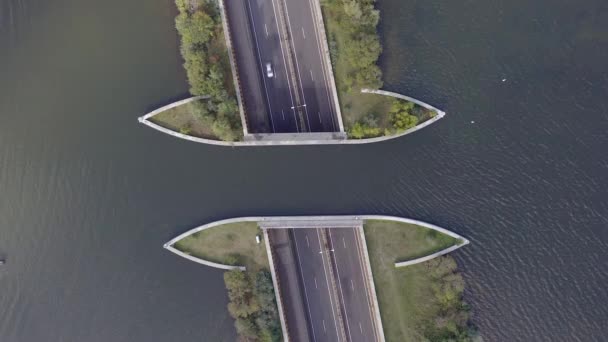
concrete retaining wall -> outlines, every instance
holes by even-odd
[[[204,96],[196,96],[188,98],[178,101],[174,102],[159,108],[148,113],[143,116],[138,118],[138,121],[143,123],[149,118],[164,111],[171,109],[175,107],[195,101],[199,100],[208,99],[211,97],[206,95]]]
[[[417,225],[443,233],[456,239],[460,239],[462,243],[448,248],[433,254],[413,260],[395,263],[396,267],[407,266],[426,261],[452,251],[469,244],[469,240],[453,232],[435,225],[414,219],[383,215],[333,215],[331,216],[258,216],[231,218],[213,222],[196,227],[177,236],[165,244],[164,247],[174,253],[201,264],[222,269],[238,269],[245,270],[245,267],[241,266],[224,265],[208,261],[189,255],[178,250],[173,247],[175,243],[185,237],[203,230],[218,226],[225,224],[243,222],[256,222],[261,226],[281,226],[281,222],[289,222],[289,225],[295,225],[299,221],[310,226],[310,222],[321,221],[331,222],[352,221],[357,222],[363,220],[382,220],[393,221]]]
[[[393,97],[411,101],[426,108],[437,112],[436,116],[418,125],[398,134],[394,135],[363,139],[342,139],[344,138],[318,140],[312,139],[308,140],[304,139],[290,139],[286,136],[276,139],[258,140],[254,134],[246,134],[243,141],[229,142],[196,137],[170,130],[152,122],[148,118],[163,111],[185,103],[199,99],[209,98],[207,97],[198,97],[182,100],[187,102],[180,103],[180,101],[158,109],[139,118],[139,122],[157,130],[175,137],[199,143],[221,146],[239,147],[242,146],[287,146],[310,145],[347,145],[366,144],[385,141],[395,139],[410,134],[427,126],[437,121],[445,116],[445,112],[425,103],[407,96],[387,91],[363,89],[362,93],[371,93]]]
[[[242,124],[243,132],[244,136],[248,134],[248,123],[245,116],[240,85],[235,59],[232,41],[226,14],[224,0],[218,0],[218,2],[224,35],[228,52],[229,60],[232,72],[232,76],[239,108],[239,112]]]

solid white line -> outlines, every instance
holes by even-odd
[[[304,280],[303,272],[300,272],[301,277],[304,288],[306,303],[307,304],[308,316],[312,319],[311,311],[310,310],[310,306],[308,298],[306,286]],[[297,240],[295,237],[295,231],[294,233],[294,239],[296,247],[296,255],[300,269],[301,270],[302,270],[302,266],[300,260],[299,254],[299,250]],[[313,337],[313,341],[317,342],[316,341],[315,333],[314,329],[314,325],[311,324],[312,328]],[[316,282],[316,277],[315,280]]]
[[[289,78],[289,74],[287,70],[287,63],[285,57],[283,46],[281,42],[281,32],[278,23],[278,17],[277,15],[275,6],[274,1],[271,1],[275,18],[275,23],[277,28],[277,32],[279,37],[279,45],[281,49],[282,59],[283,57],[284,63],[284,67],[286,72],[286,76],[288,84],[288,88],[292,106],[296,127],[297,132],[301,131],[300,130],[298,126],[298,122],[294,105],[293,96],[291,92],[291,87]]]
[[[302,83],[301,75],[300,71],[299,64],[295,47],[295,42],[293,38],[291,40],[291,43],[294,54],[294,56],[296,63],[296,67],[298,76],[298,80],[300,84],[302,95],[302,97],[304,105],[306,104],[306,100]],[[290,19],[289,12],[287,5],[287,3],[285,3],[285,10],[287,15],[288,27],[291,38],[294,37],[292,31]],[[308,111],[305,107],[306,117],[308,124],[309,132],[310,130],[310,121]]]
[[[302,30],[302,34],[304,39],[306,39],[306,37],[305,32],[303,27],[301,28]]]
[[[364,269],[362,263],[364,258],[361,254],[361,245],[357,235],[357,228],[353,228],[354,234],[358,252],[358,264],[361,269],[361,273],[364,289],[366,295],[368,306],[368,312],[370,317],[370,321],[374,330],[374,335],[377,336],[376,329],[379,329],[379,327],[376,327],[376,322],[372,314],[372,310],[371,299],[368,292],[370,291],[367,284]]]
[[[342,288],[339,269],[337,259],[336,262],[336,267],[338,282],[339,284],[340,294],[342,298],[342,301],[344,305],[344,309],[345,317],[347,325],[347,330],[349,338],[352,342],[352,338],[350,330],[350,325],[348,317],[348,315],[346,307],[346,302],[345,302]],[[331,228],[327,231],[329,232],[329,237],[330,243],[333,247],[333,240],[331,234]]]
[[[334,324],[336,329],[337,340],[340,341],[340,338],[335,314],[334,309],[329,282],[328,276],[327,275],[327,271],[325,267],[325,261],[323,255],[323,253],[321,253],[322,258],[322,262],[325,275],[330,302],[330,306],[332,310],[332,315],[334,320]],[[322,245],[322,243],[320,238],[319,229],[316,229],[317,234],[320,248]]]
[[[310,73],[312,81],[314,81],[314,76],[312,70],[310,70]]]
[[[329,92],[329,89],[331,89],[328,75],[330,70],[326,70],[328,66],[325,64],[321,49],[321,43],[319,40],[319,32],[317,28],[316,21],[313,26],[315,33],[315,39],[317,43],[317,46],[322,67],[323,74],[326,85],[326,93],[328,100],[328,104],[330,104],[331,117],[331,121],[334,129],[336,128],[336,124],[334,118],[337,114],[334,107],[340,105],[336,102],[333,107],[331,104],[332,102]],[[308,0],[309,4],[309,7],[311,11],[311,16],[316,18],[315,16],[315,12],[312,7],[312,3],[311,0]],[[324,20],[321,17],[320,20]],[[318,1],[314,0],[312,1]]]
[[[268,29],[266,24],[264,24],[266,35],[268,38],[269,34]]]
[[[252,16],[250,1],[248,0],[247,1],[248,6],[247,6],[252,23],[253,28],[254,32],[254,37],[256,45],[256,48],[259,60],[261,70],[263,70],[262,61],[259,47],[257,39],[257,35],[255,25],[253,19],[253,14]],[[274,124],[272,117],[272,109],[269,98],[268,91],[265,78],[263,77],[262,76],[264,85],[267,102],[269,107],[270,115],[270,119],[273,131],[273,133],[276,132]]]

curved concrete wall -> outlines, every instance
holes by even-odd
[[[153,111],[148,113],[143,116],[138,118],[138,122],[143,122],[149,118],[153,116],[162,112],[181,105],[198,100],[207,99],[211,97],[207,95],[203,95],[205,96],[196,96],[188,98],[178,101],[172,103],[159,108]]]
[[[195,97],[177,102],[160,108],[139,118],[139,122],[157,130],[175,137],[199,143],[221,146],[229,146],[233,147],[246,146],[277,146],[318,145],[347,145],[366,144],[385,141],[399,138],[417,131],[437,121],[445,116],[444,112],[430,105],[416,99],[397,93],[380,90],[361,89],[363,93],[370,93],[393,97],[413,102],[428,109],[437,112],[436,116],[418,125],[398,134],[373,138],[361,139],[343,139],[321,140],[290,140],[246,141],[229,142],[196,137],[181,133],[165,128],[146,119],[163,111],[188,102],[209,97]]]
[[[395,267],[400,267],[407,266],[423,262],[445,254],[469,244],[469,240],[459,235],[444,228],[418,220],[384,215],[336,215],[332,216],[262,216],[240,217],[221,220],[202,225],[187,231],[177,236],[164,244],[164,248],[176,254],[198,263],[209,266],[227,270],[236,269],[245,270],[245,266],[234,266],[215,263],[192,256],[182,252],[173,247],[175,243],[185,237],[203,230],[230,223],[247,222],[261,222],[284,221],[297,222],[298,220],[305,221],[321,221],[325,220],[334,222],[340,220],[386,220],[418,225],[426,228],[431,229],[461,240],[461,244],[455,245],[433,254],[413,260],[395,263]]]
[[[239,266],[227,265],[213,262],[196,257],[185,253],[173,247],[175,243],[183,238],[192,234],[224,224],[240,222],[251,221],[258,221],[256,220],[249,220],[246,218],[236,218],[234,219],[230,219],[212,222],[195,228],[183,233],[172,239],[168,242],[164,244],[164,248],[172,252],[189,260],[196,262],[200,264],[225,270],[229,270],[238,269],[244,271],[246,268],[243,266]]]

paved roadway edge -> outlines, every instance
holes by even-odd
[[[380,327],[379,331],[380,337],[380,342],[386,342],[385,338],[383,326],[378,303],[375,285],[371,268],[371,264],[369,256],[368,249],[364,232],[363,228],[362,226],[357,228],[363,247],[364,261],[366,265],[366,275],[368,280],[368,284],[370,284],[372,293],[370,294],[373,299],[373,310],[376,322],[377,327]]]
[[[425,222],[413,219],[384,215],[330,215],[328,216],[261,216],[239,217],[220,220],[202,225],[187,231],[175,237],[163,245],[164,248],[182,257],[200,264],[225,270],[229,270],[238,269],[244,272],[245,266],[233,266],[216,263],[192,256],[180,251],[173,247],[175,243],[183,238],[195,233],[208,229],[226,224],[244,222],[267,222],[288,221],[292,222],[301,221],[321,221],[325,220],[329,221],[342,220],[382,220],[393,221],[417,225],[440,232],[462,241],[462,243],[455,245],[433,254],[405,262],[395,263],[395,267],[399,267],[411,265],[429,260],[452,251],[469,244],[469,240],[444,228]],[[277,280],[274,268],[274,260],[271,254],[269,241],[266,229],[263,229],[264,237],[275,293],[281,324],[284,340],[288,342],[288,338],[286,324]],[[373,278],[366,241],[363,229],[364,228],[360,227],[361,240],[364,246],[364,250],[365,262],[369,268],[367,273],[368,281],[372,288],[375,319],[380,326],[381,342],[385,342],[384,332],[377,299],[375,285]]]
[[[282,297],[280,293],[280,289],[278,285],[278,282],[275,270],[274,260],[270,246],[270,242],[267,231],[266,229],[262,229],[264,236],[266,249],[269,261],[269,266],[275,292],[275,297],[279,313],[280,323],[282,328],[283,338],[283,342],[288,342],[290,341],[288,333],[287,326],[283,309],[282,301]]]
[[[321,5],[319,0],[309,0],[314,3],[314,11],[317,12],[312,14],[316,16],[317,23],[317,27],[320,31],[319,34],[322,41],[323,46],[321,47],[324,53],[325,63],[327,65],[330,82],[330,87],[331,85],[334,101],[334,105],[336,110],[337,116],[340,132],[345,132],[344,128],[342,115],[338,97],[335,79],[334,77],[333,66],[331,62],[329,47],[327,40],[327,34],[325,28]]]
[[[239,108],[239,112],[242,124],[243,134],[245,135],[249,134],[248,129],[247,121],[244,113],[244,109],[238,76],[232,45],[231,35],[228,24],[227,17],[225,10],[224,0],[218,0],[218,4],[220,9],[220,13],[225,40],[228,55],[229,59],[229,63],[232,70],[232,76]]]
[[[321,140],[290,140],[288,139],[276,141],[244,141],[230,142],[196,137],[180,133],[161,126],[149,120],[150,117],[161,112],[192,101],[209,98],[209,96],[196,96],[173,103],[155,110],[143,116],[138,118],[138,121],[154,129],[175,137],[199,143],[221,146],[241,147],[242,146],[287,146],[310,145],[347,145],[366,144],[385,141],[395,139],[415,132],[435,122],[444,117],[446,113],[428,104],[408,96],[388,91],[378,90],[362,89],[361,93],[371,93],[398,98],[410,101],[426,108],[437,112],[436,116],[418,125],[398,134],[373,138],[361,139],[343,139]]]
[[[471,243],[467,239],[453,232],[441,227],[425,222],[413,219],[384,215],[328,215],[326,216],[260,216],[240,217],[232,218],[216,221],[202,225],[187,231],[177,236],[164,244],[164,247],[174,253],[201,264],[226,270],[237,269],[245,270],[245,266],[235,266],[220,264],[205,260],[192,256],[180,251],[173,247],[175,243],[183,238],[195,233],[211,228],[226,224],[244,222],[273,222],[288,221],[292,222],[303,221],[314,221],[359,220],[382,220],[393,221],[417,225],[437,231],[462,241],[460,244],[455,245],[433,254],[412,260],[395,263],[395,267],[407,266],[429,260],[457,249]]]

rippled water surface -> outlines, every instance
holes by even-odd
[[[227,313],[221,272],[198,266],[165,252],[161,247],[167,239],[202,222],[239,215],[385,213],[421,219],[452,229],[473,242],[455,254],[467,281],[466,297],[486,341],[602,341],[608,322],[608,227],[608,7],[603,0],[512,1],[480,0],[459,2],[379,0],[385,53],[380,61],[385,72],[385,88],[418,97],[448,111],[447,117],[430,127],[399,140],[370,146],[237,149],[201,146],[169,137],[139,125],[135,119],[147,110],[187,94],[173,23],[174,9],[171,0],[94,1],[88,0],[5,0],[0,3],[0,255],[9,261],[0,271],[0,341],[234,341],[232,322]]]

